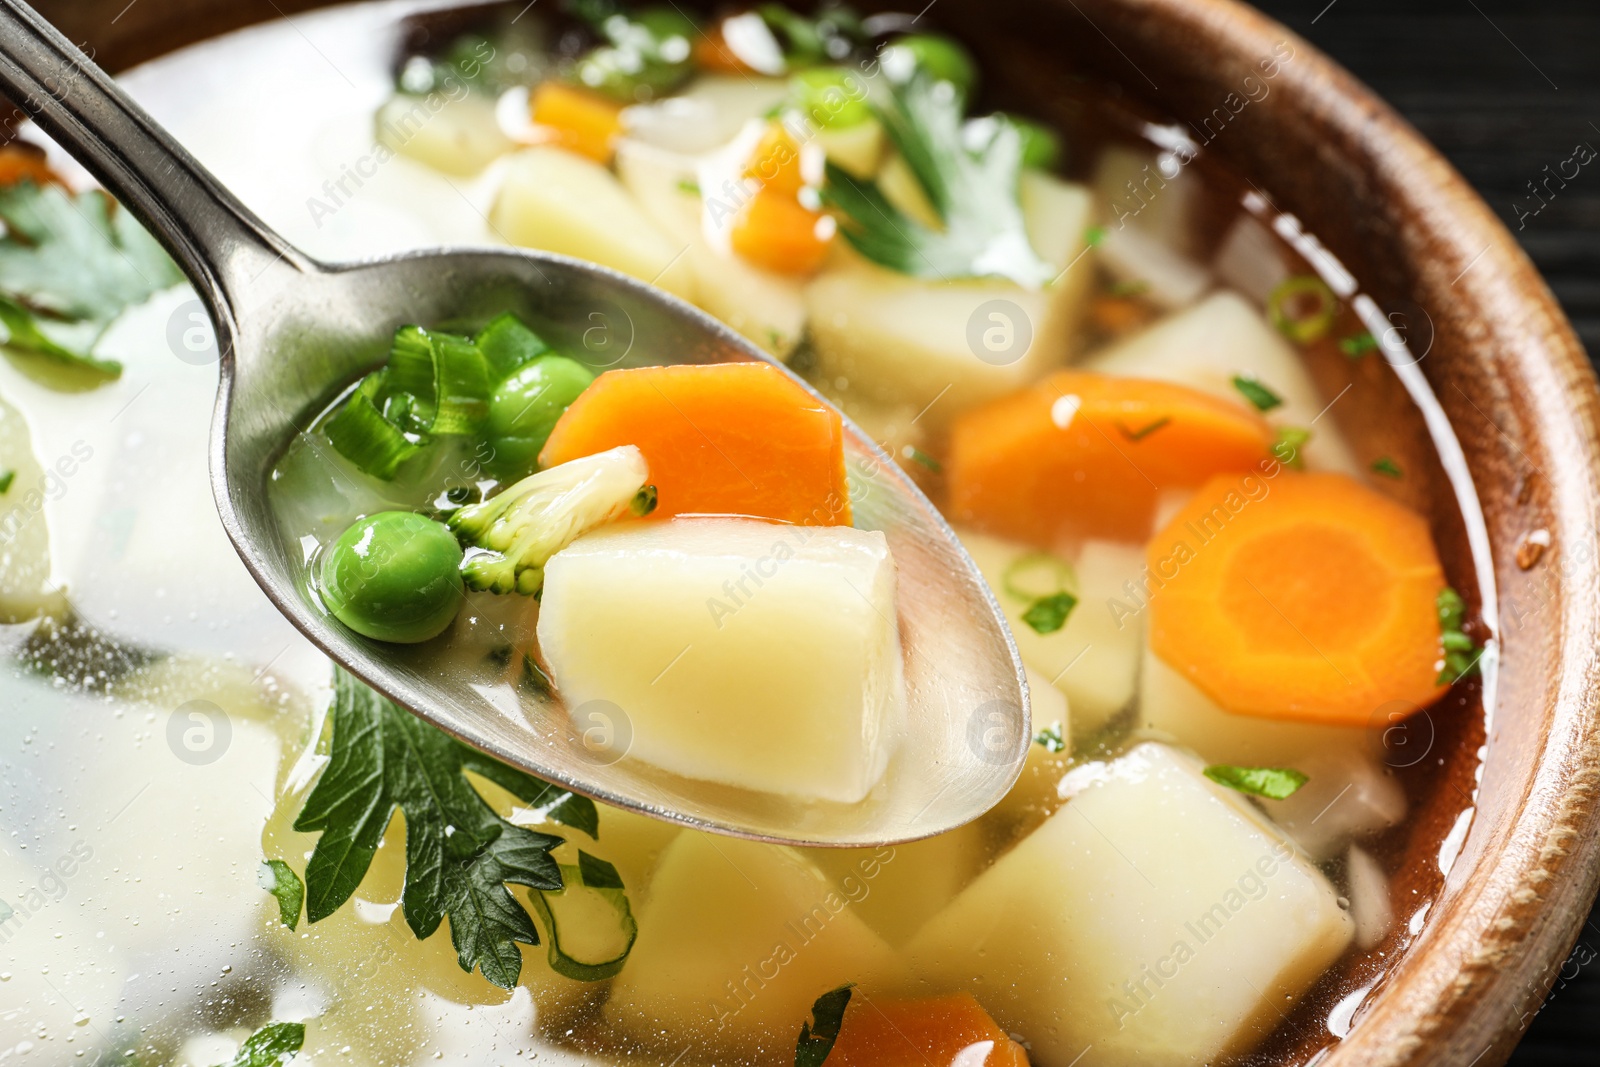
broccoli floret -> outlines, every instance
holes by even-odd
[[[446,521],[468,552],[460,568],[467,587],[483,592],[533,594],[542,587],[544,564],[557,552],[588,531],[631,514],[643,514],[646,499],[653,508],[654,489],[645,485],[648,469],[641,452],[634,446],[622,446],[596,455],[573,460],[526,477],[486,501],[457,510]]]

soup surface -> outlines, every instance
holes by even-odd
[[[971,56],[909,16],[749,12],[696,25],[674,9],[445,13],[381,3],[332,9],[208,42],[129,73],[127,88],[266,220],[311,254],[335,261],[439,244],[515,243],[595,260],[696,302],[792,368],[884,447],[944,511],[992,587],[1028,668],[1035,739],[1013,793],[976,823],[908,846],[805,851],[715,837],[591,803],[471,752],[332,669],[254,587],[217,521],[204,468],[217,356],[202,307],[161,255],[60,156],[5,150],[0,296],[11,346],[0,366],[0,688],[0,1061],[196,1064],[495,1062],[1024,1065],[1266,1062],[1343,1038],[1425,916],[1471,825],[1471,797],[1443,782],[1445,758],[1478,750],[1493,659],[1475,610],[1493,605],[1470,563],[1482,526],[1449,432],[1417,371],[1417,324],[1386,314],[1299,224],[1207,157],[1213,135],[1137,116],[1099,92],[995,112]],[[640,703],[672,662],[661,631],[769,612],[787,645],[750,646],[748,683],[693,691],[759,726],[712,761],[706,740],[633,752],[687,776],[850,803],[873,783],[859,766],[842,786],[804,701],[750,696],[783,676],[784,697],[842,665],[865,638],[815,593],[847,565],[831,555],[787,597],[739,581],[798,528],[853,546],[848,510],[791,467],[728,505],[702,506],[653,441],[662,418],[616,407],[617,442],[573,445],[624,362],[606,331],[500,371],[499,386],[540,358],[576,367],[534,418],[418,423],[404,407],[376,405],[405,448],[380,461],[327,429],[355,393],[340,394],[288,449],[270,487],[287,538],[305,546],[307,595],[327,599],[316,569],[343,533],[384,512],[476,549],[458,513],[623,445],[650,463],[606,521],[525,568],[556,588],[542,620],[534,576],[476,583],[441,616],[376,634],[540,693],[640,676]],[[664,583],[649,554],[698,512],[734,513],[762,534],[713,532],[731,589]],[[98,216],[76,270],[61,282],[61,227]],[[736,468],[747,454],[730,416],[708,422],[707,445]],[[486,323],[419,323],[487,352]],[[575,667],[595,626],[629,650]],[[788,760],[742,763],[783,725]],[[779,403],[752,439],[780,437],[790,412]],[[1294,54],[1288,43],[1260,65],[1263,87]],[[1387,430],[1349,408],[1390,412]]]

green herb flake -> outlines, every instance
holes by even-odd
[[[1172,421],[1170,417],[1161,417],[1137,429],[1131,428],[1118,420],[1115,424],[1121,435],[1131,442],[1137,443],[1169,425]]]
[[[279,859],[263,860],[258,875],[258,885],[277,899],[282,924],[292,931],[297,928],[305,897],[305,886],[300,878],[287,863]]]
[[[564,840],[501,820],[469,782],[468,770],[500,786],[552,820],[594,834],[599,820],[593,802],[502,764],[405,712],[340,669],[336,670],[329,759],[293,826],[297,832],[322,832],[305,870],[307,920],[314,923],[334,913],[358,888],[397,809],[406,816],[406,873],[401,903],[407,924],[420,940],[433,935],[447,915],[462,970],[480,969],[488,981],[507,990],[515,986],[521,971],[519,943],[537,945],[540,938],[531,918],[506,888],[509,882],[537,890],[561,890],[563,877],[550,852]]]
[[[1463,679],[1478,676],[1483,649],[1465,633],[1466,603],[1453,588],[1446,587],[1436,596],[1436,609],[1440,627],[1440,645],[1442,656],[1442,668],[1436,680],[1437,685],[1450,685]]]
[[[1403,471],[1396,461],[1385,455],[1372,462],[1370,469],[1374,472],[1397,480],[1403,476]]]
[[[1052,754],[1057,754],[1067,749],[1068,744],[1063,734],[1063,724],[1058,721],[1047,728],[1036,733],[1033,739],[1034,743],[1039,745]]]
[[[1280,396],[1253,377],[1235,374],[1231,379],[1232,384],[1259,412],[1266,412],[1282,405],[1283,401]]]
[[[109,324],[125,310],[182,281],[184,276],[166,253],[126,210],[100,190],[70,193],[58,187],[26,181],[0,188],[0,322],[6,333],[5,345],[107,378],[119,377],[122,364],[95,358],[92,353]]]
[[[687,178],[680,178],[676,184],[677,189],[683,193],[697,196],[701,195],[701,188],[697,181]]]
[[[8,469],[0,470],[0,496],[8,493],[15,479],[16,473],[14,469]]]
[[[942,464],[936,459],[912,445],[905,445],[903,451],[903,455],[934,473],[941,473],[943,469]]]
[[[1107,231],[1102,227],[1095,226],[1087,228],[1084,232],[1083,238],[1086,245],[1090,247],[1099,247],[1104,240]]]
[[[844,1013],[851,998],[853,983],[848,983],[818,997],[812,1007],[812,1021],[803,1023],[796,1047],[795,1067],[820,1067],[830,1054],[842,1028]]]
[[[301,1023],[271,1023],[258,1030],[241,1045],[229,1063],[220,1067],[282,1067],[298,1054],[303,1047],[305,1036],[305,1026]]]
[[[657,487],[651,483],[640,488],[629,503],[630,513],[637,517],[645,517],[657,509],[659,496]]]
[[[900,273],[944,281],[956,278],[999,277],[1036,291],[1053,280],[1058,270],[1039,256],[1029,243],[1018,191],[1022,167],[1022,139],[1015,125],[999,116],[980,125],[963,123],[964,97],[954,86],[919,72],[904,84],[890,86],[886,105],[874,108],[881,124],[944,225],[932,229],[906,215],[888,200],[874,181],[857,178],[834,163],[827,163],[823,200],[842,215],[840,230],[848,242],[867,259]]]
[[[1060,592],[1035,600],[1021,616],[1022,621],[1036,632],[1042,635],[1056,632],[1062,629],[1078,601],[1071,593]]]
[[[1204,769],[1205,776],[1215,782],[1239,792],[1281,801],[1294,794],[1309,780],[1308,776],[1298,770],[1283,768],[1256,768],[1227,765],[1212,765]]]
[[[1359,359],[1378,348],[1378,343],[1375,337],[1369,332],[1363,332],[1343,338],[1339,342],[1339,348],[1344,355],[1353,360]]]
[[[1305,445],[1309,443],[1313,435],[1309,429],[1291,426],[1282,426],[1277,429],[1274,443],[1271,448],[1272,455],[1284,465],[1297,470],[1304,470],[1305,463],[1301,451]]]

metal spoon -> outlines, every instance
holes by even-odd
[[[627,721],[575,723],[557,698],[520,695],[512,685],[431,667],[415,648],[369,641],[327,617],[306,593],[300,545],[287,542],[268,503],[267,478],[290,441],[351,382],[384,360],[393,330],[406,323],[477,322],[510,310],[579,351],[584,333],[601,327],[626,344],[628,363],[704,363],[769,357],[698,309],[616,272],[561,256],[504,249],[424,252],[357,264],[318,264],[272,232],[44,19],[19,0],[0,0],[0,85],[163,241],[210,308],[222,357],[210,452],[211,479],[222,522],[247,568],[279,610],[328,656],[405,708],[509,764],[604,802],[703,829],[786,843],[863,846],[916,839],[959,826],[997,804],[1018,776],[1030,741],[1026,680],[1007,626],[974,565],[932,505],[870,439],[846,419],[846,447],[856,526],[884,531],[897,564],[908,705],[906,727],[883,783],[859,805],[807,804],[671,778],[625,756]]]

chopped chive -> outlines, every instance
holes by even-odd
[[[1140,441],[1168,425],[1171,421],[1171,417],[1161,417],[1138,429],[1132,429],[1128,427],[1119,420],[1115,424],[1122,435],[1130,441],[1136,442]]]
[[[678,180],[677,185],[678,191],[697,196],[701,194],[701,187],[694,179],[683,178]]]
[[[1068,746],[1063,734],[1063,725],[1058,721],[1034,735],[1034,742],[1053,754],[1063,752]]]
[[[6,469],[0,472],[0,495],[7,493],[13,483],[16,473],[14,469]]]
[[[1340,339],[1339,347],[1343,354],[1352,360],[1359,359],[1368,353],[1377,349],[1378,345],[1376,338],[1369,332],[1363,332]]]
[[[1233,385],[1258,411],[1265,412],[1282,405],[1282,398],[1255,378],[1236,374],[1230,379]]]
[[[940,473],[943,469],[942,464],[937,460],[913,446],[907,444],[902,450],[902,456],[923,466],[934,473]]]
[[[1056,632],[1062,629],[1078,601],[1076,597],[1065,591],[1036,599],[1021,616],[1023,622],[1036,632],[1042,635]]]
[[[1214,765],[1204,768],[1205,776],[1215,782],[1240,792],[1276,800],[1286,799],[1301,788],[1309,780],[1308,776],[1297,770],[1285,768],[1256,768],[1227,765]]]
[[[1401,478],[1403,474],[1401,467],[1391,457],[1385,456],[1372,462],[1370,469],[1374,472],[1395,479]]]

